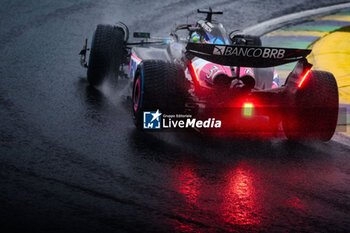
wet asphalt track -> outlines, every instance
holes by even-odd
[[[80,67],[77,55],[86,36],[90,37],[97,23],[112,23],[120,20],[127,23],[131,30],[149,31],[158,36],[166,35],[174,24],[186,22],[187,15],[190,23],[197,18],[191,12],[198,7],[212,7],[226,10],[222,20],[228,29],[244,28],[265,20],[285,14],[342,1],[297,0],[293,1],[218,1],[214,4],[209,1],[151,1],[92,1],[36,1],[2,0],[0,11],[0,212],[0,231],[45,232],[152,232],[165,231],[201,232],[246,231],[345,231],[350,229],[350,147],[335,140],[328,143],[291,144],[281,138],[266,141],[209,139],[190,134],[163,133],[154,135],[137,132],[132,122],[123,82],[105,85],[101,92],[90,87],[85,80],[85,71]]]

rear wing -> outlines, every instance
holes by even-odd
[[[267,47],[247,46],[225,45],[207,44],[193,43],[189,42],[186,47],[186,50],[188,55],[204,59],[211,62],[222,65],[229,66],[258,67],[257,68],[267,67],[271,67],[281,65],[288,63],[297,61],[302,59],[306,57],[312,51],[307,49],[297,49],[281,48]]]

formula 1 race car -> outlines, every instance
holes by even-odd
[[[129,64],[128,76],[130,80],[132,107],[134,121],[137,128],[143,129],[143,116],[145,111],[153,111],[157,110],[163,113],[188,113],[199,118],[213,114],[223,120],[223,124],[233,132],[241,132],[242,128],[248,127],[250,133],[262,125],[267,125],[269,129],[277,130],[282,127],[287,139],[296,140],[312,139],[326,141],[330,140],[336,129],[338,113],[338,87],[333,74],[323,71],[311,70],[312,65],[308,63],[306,57],[312,50],[299,49],[263,47],[260,38],[256,36],[239,34],[235,31],[228,34],[222,24],[211,19],[214,14],[223,14],[223,11],[197,10],[197,12],[206,14],[206,18],[193,24],[178,25],[171,33],[171,38],[151,38],[150,33],[134,32],[134,38],[143,38],[137,42],[129,42],[129,31],[127,26],[121,22],[116,25],[98,25],[92,40],[89,61],[86,62],[87,50],[87,39],[81,53],[81,64],[87,68],[87,79],[91,85],[98,86],[111,74],[118,76],[125,72],[122,65]],[[284,84],[279,87],[278,80],[278,75],[273,67],[292,62],[298,63],[288,76]]]

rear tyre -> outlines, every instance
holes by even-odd
[[[289,140],[300,140],[309,139],[325,141],[329,141],[332,137],[335,131],[337,123],[339,103],[338,96],[338,89],[336,81],[334,77],[331,73],[322,71],[311,71],[305,80],[302,87],[298,88],[295,98],[296,107],[291,109],[286,115],[283,120],[283,126],[285,134]]]
[[[124,36],[124,31],[120,28],[109,25],[98,25],[94,34],[91,45],[91,51],[88,64],[87,74],[87,78],[90,84],[94,86],[100,85],[109,74],[117,75],[122,61],[123,56]]]
[[[132,107],[134,115],[134,122],[138,129],[143,129],[143,111],[155,111],[159,109],[161,113],[182,113],[185,108],[186,98],[187,94],[186,81],[184,74],[183,68],[179,65],[163,61],[155,60],[147,60],[142,63],[134,81],[132,97]]]

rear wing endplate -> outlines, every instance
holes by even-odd
[[[302,59],[306,57],[312,51],[307,49],[299,49],[281,48],[269,47],[247,46],[225,45],[208,44],[194,43],[188,42],[186,49],[188,55],[204,59],[211,62],[222,65],[227,66],[258,67],[257,68],[267,67],[271,67],[281,65],[288,63],[297,61]]]

